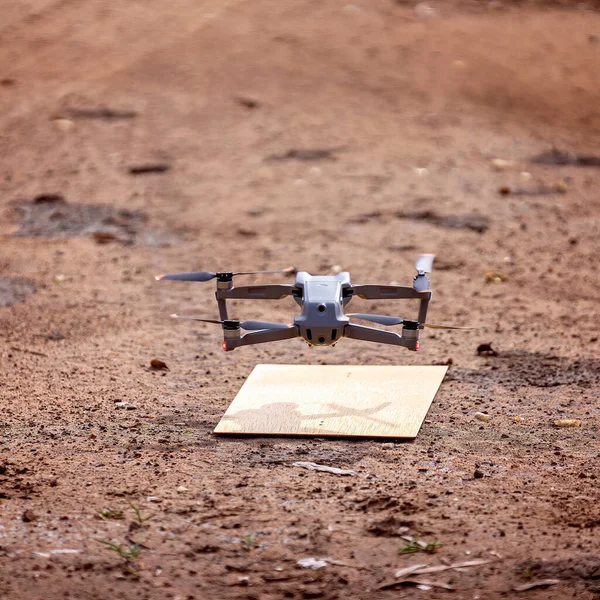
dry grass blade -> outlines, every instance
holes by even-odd
[[[402,586],[427,586],[440,588],[448,590],[452,592],[455,588],[449,584],[444,582],[436,582],[425,580],[421,580],[405,579],[398,581],[388,582],[381,585],[377,588],[378,590],[393,589]]]
[[[517,592],[526,591],[538,587],[545,587],[555,585],[561,582],[560,580],[554,579],[545,579],[541,580],[535,580],[525,584],[517,586],[512,589]]]
[[[415,564],[396,571],[395,576],[398,579],[414,573],[428,566],[425,564]]]
[[[440,565],[429,567],[422,568],[415,571],[415,574],[423,574],[440,572],[452,569],[458,569],[471,567],[475,566],[484,565],[494,561],[487,559],[478,559],[476,560],[468,561],[461,563],[457,563],[449,565]]]
[[[401,578],[413,573],[417,575],[424,574],[435,573],[453,569],[459,569],[483,565],[493,562],[493,560],[487,559],[474,559],[474,560],[446,565],[440,565],[428,566],[425,564],[415,564],[399,570],[395,574],[395,578]]]

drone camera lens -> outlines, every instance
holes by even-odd
[[[317,308],[318,312],[322,313],[326,311],[326,306],[323,304],[319,304]]]
[[[325,339],[325,338],[321,336],[321,337],[318,338],[319,345],[320,344],[324,344],[326,340]]]

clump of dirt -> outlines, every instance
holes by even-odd
[[[265,160],[272,161],[280,161],[289,160],[308,161],[331,160],[335,160],[335,153],[343,149],[341,148],[320,148],[302,149],[292,148],[285,152],[268,156]]]
[[[399,210],[393,213],[377,210],[363,213],[349,219],[348,222],[356,224],[363,224],[375,219],[389,218],[391,216],[401,219],[416,221],[423,221],[442,228],[471,230],[481,234],[487,231],[490,224],[490,220],[487,216],[473,213],[451,215],[443,215],[432,209],[424,209],[411,211]]]
[[[123,243],[133,243],[147,219],[146,215],[141,211],[136,210],[118,209],[108,204],[89,204],[69,203],[60,194],[41,194],[31,201],[23,200],[17,200],[12,203],[13,208],[20,216],[19,228],[13,235],[18,236],[59,237],[111,235]]]
[[[244,456],[244,460],[251,464],[273,465],[290,463],[297,460],[306,460],[337,467],[344,467],[355,463],[362,459],[367,450],[359,444],[342,451],[333,444],[316,444],[296,443],[299,445],[284,445],[272,446],[266,443],[260,445],[256,451],[250,451]]]
[[[544,152],[532,158],[531,162],[535,164],[552,165],[566,165],[588,167],[600,167],[600,156],[579,154],[571,151],[565,151],[554,148],[548,152]]]
[[[397,537],[405,534],[409,528],[414,526],[415,522],[414,520],[404,519],[392,515],[383,519],[372,521],[366,528],[370,534],[380,537]]]
[[[449,371],[446,377],[450,380],[484,385],[497,384],[513,387],[523,387],[527,386],[543,388],[564,385],[588,385],[600,383],[600,361],[591,359],[583,359],[572,360],[552,355],[522,352],[512,352],[510,353],[497,353],[488,368],[482,369],[461,369]]]
[[[540,578],[556,578],[562,580],[600,581],[600,556],[588,555],[582,556],[574,556],[566,559],[554,561],[535,561],[531,560],[525,561],[517,565],[517,571],[531,573]]]
[[[453,229],[466,229],[474,231],[478,233],[485,233],[489,227],[489,218],[483,215],[475,214],[451,215],[442,215],[430,209],[415,211],[409,212],[401,211],[395,212],[396,217],[402,219],[416,220],[425,221],[437,226]]]
[[[4,277],[0,277],[0,307],[5,307],[22,302],[30,295],[36,292],[36,285],[33,281],[23,278],[18,277],[14,278]]]
[[[31,473],[30,469],[26,467],[20,467],[8,461],[4,462],[0,462],[0,499],[8,499],[13,498],[30,499],[35,490],[34,484],[26,479]]]

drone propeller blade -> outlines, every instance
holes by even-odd
[[[432,269],[433,263],[435,256],[434,254],[424,254],[417,257],[415,264],[415,269],[420,273],[431,273]]]
[[[198,272],[180,273],[172,274],[158,275],[154,278],[157,280],[169,280],[188,281],[203,282],[211,280],[218,276],[218,273],[203,271]],[[292,266],[284,269],[275,270],[257,271],[237,272],[231,273],[231,276],[242,275],[261,274],[292,273],[296,271],[295,267]]]
[[[211,272],[202,271],[198,272],[181,273],[171,274],[158,275],[154,278],[157,280],[169,280],[188,281],[203,282],[208,281],[215,278],[218,274]]]
[[[279,330],[288,329],[290,325],[276,323],[257,321],[245,321],[240,323],[241,328],[249,331],[264,330]]]
[[[475,329],[471,327],[453,326],[437,325],[426,323],[422,324],[420,324],[424,327],[435,329],[456,330],[472,330]]]
[[[346,316],[368,321],[369,321],[383,325],[388,325],[388,326],[401,324],[404,320],[402,318],[389,316],[370,314],[353,313],[345,315]]]
[[[233,275],[242,275],[261,274],[265,274],[288,273],[292,273],[296,270],[294,266],[289,267],[284,269],[272,270],[238,272],[233,273]]]
[[[346,316],[352,317],[388,326],[401,324],[405,321],[402,318],[382,315],[352,313],[354,314],[347,314]],[[430,324],[428,323],[424,323],[419,326],[435,329],[460,330],[472,330],[472,327],[452,326]]]
[[[241,322],[239,324],[241,328],[248,331],[269,330],[280,330],[287,329],[290,325],[275,323],[250,320]],[[197,321],[222,325],[225,321],[213,319],[208,319],[172,314],[171,317],[177,319]]]
[[[223,322],[221,320],[209,319],[200,318],[187,316],[183,316],[175,314],[170,314],[171,318],[179,319],[184,320],[190,320],[204,322],[218,324],[222,324]]]

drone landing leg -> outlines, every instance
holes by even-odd
[[[217,298],[218,309],[219,311],[219,316],[221,320],[228,320],[228,314],[226,306],[226,301],[222,299]]]
[[[418,318],[419,323],[426,323],[427,321],[426,319],[428,307],[429,302],[431,298],[431,292],[426,297],[422,297],[420,301],[419,307]]]

